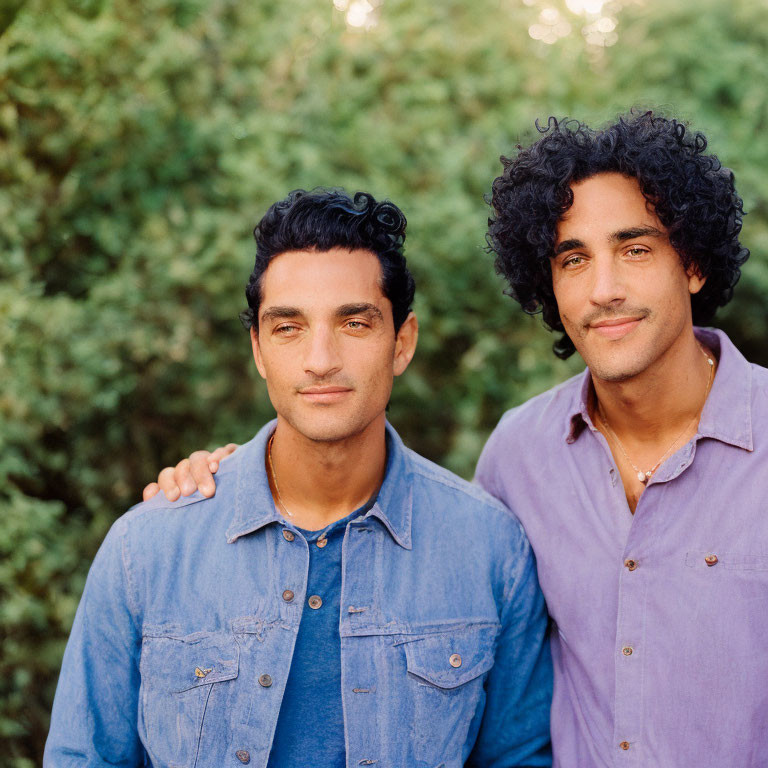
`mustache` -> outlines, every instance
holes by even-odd
[[[608,320],[623,317],[643,318],[648,317],[651,313],[650,309],[638,307],[621,307],[620,309],[602,308],[597,309],[584,317],[581,324],[585,327],[604,320]]]
[[[328,379],[319,378],[304,382],[295,387],[297,392],[301,392],[308,389],[315,388],[325,388],[336,387],[350,389],[354,389],[353,382],[346,378],[338,378]]]

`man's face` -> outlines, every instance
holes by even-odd
[[[412,313],[395,336],[391,303],[384,295],[380,286],[381,270],[377,256],[366,250],[351,251],[336,248],[329,251],[291,251],[280,254],[271,261],[262,278],[258,333],[251,331],[254,355],[259,372],[266,380],[270,399],[280,419],[303,436],[316,441],[336,441],[359,435],[377,421],[383,422],[395,375],[399,375],[405,370],[415,351],[418,326]]]
[[[678,254],[670,244],[667,232],[643,196],[636,180],[616,173],[604,173],[572,185],[573,204],[557,225],[555,254],[551,261],[553,286],[563,326],[595,377],[608,381],[624,381],[644,371],[670,351],[692,325],[690,295],[699,291],[705,281],[692,270],[685,271]]]

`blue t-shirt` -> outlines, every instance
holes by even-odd
[[[309,764],[329,768],[345,768],[346,756],[341,684],[341,645],[339,629],[342,571],[342,545],[347,523],[365,514],[373,505],[372,501],[322,530],[308,531],[297,528],[292,529],[307,540],[310,552],[306,599],[297,636],[292,660],[271,749],[268,768],[305,768]]]

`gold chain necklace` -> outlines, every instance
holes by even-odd
[[[277,481],[272,458],[272,445],[276,434],[273,432],[268,442],[267,459],[271,478],[274,485],[277,497],[277,501],[285,514],[290,517],[294,515],[288,510],[283,501],[280,493]]]
[[[714,372],[714,360],[704,351],[703,347],[699,344],[699,348],[707,361],[709,368],[709,373],[707,385],[703,402],[697,413],[670,445],[661,457],[651,469],[645,472],[636,466],[627,453],[623,445],[611,427],[603,412],[601,405],[598,400],[597,406],[599,415],[608,432],[619,448],[625,458],[635,471],[637,478],[641,483],[646,484],[660,466],[669,455],[680,439],[700,416],[706,402],[712,383]]]

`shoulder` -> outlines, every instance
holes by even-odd
[[[103,584],[118,583],[122,585],[120,593],[127,602],[136,622],[140,624],[147,606],[162,603],[162,595],[171,592],[179,593],[177,579],[188,578],[189,563],[219,560],[226,547],[226,531],[232,519],[237,475],[223,464],[216,476],[216,494],[208,499],[198,493],[170,502],[162,493],[131,508],[114,522],[97,554],[91,569],[94,583]]]
[[[409,460],[409,467],[415,492],[414,502],[423,514],[425,507],[437,513],[443,521],[467,524],[479,531],[494,530],[498,536],[505,529],[515,536],[520,537],[525,535],[517,518],[510,509],[475,483],[467,481],[414,452],[406,448]]]
[[[583,372],[570,378],[564,382],[530,399],[524,403],[505,412],[491,435],[496,436],[513,436],[530,431],[541,431],[541,429],[554,427],[558,430],[562,430],[569,411],[582,388],[585,374]]]
[[[580,373],[505,413],[488,438],[478,460],[474,480],[495,496],[503,499],[501,478],[515,474],[524,475],[538,472],[540,467],[551,455],[556,446],[565,445],[571,412],[584,384],[584,373]]]
[[[414,482],[429,492],[441,496],[449,497],[457,501],[462,502],[472,508],[484,509],[509,512],[503,505],[475,484],[465,480],[460,477],[409,449],[404,449],[408,452],[410,468]]]
[[[198,491],[187,497],[182,496],[174,501],[168,500],[162,491],[149,500],[134,505],[115,522],[113,529],[117,535],[142,538],[148,548],[152,548],[155,544],[165,546],[172,540],[197,535],[198,528],[203,527],[210,531],[219,526],[223,531],[229,522],[236,487],[237,464],[233,456],[221,462],[219,471],[215,474],[216,494],[208,499]]]
[[[496,494],[489,477],[496,472],[499,464],[503,464],[506,471],[511,463],[536,462],[541,459],[542,446],[547,446],[547,452],[554,446],[564,444],[571,413],[575,401],[580,395],[585,373],[581,373],[510,410],[504,414],[486,442],[478,462],[476,481]]]

